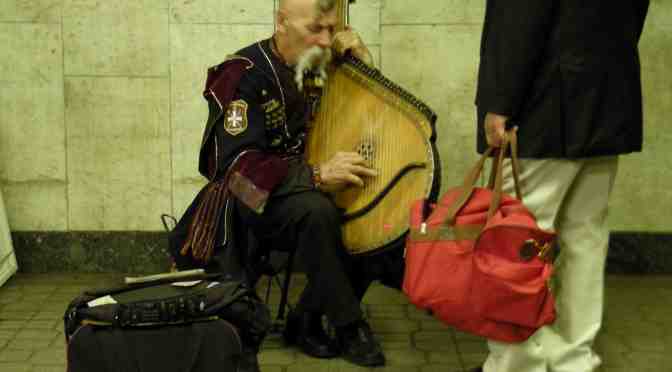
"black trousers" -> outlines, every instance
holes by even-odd
[[[288,250],[297,249],[296,254],[305,265],[308,283],[301,296],[297,309],[326,314],[333,326],[342,326],[362,318],[361,300],[370,284],[375,278],[367,268],[368,264],[349,255],[342,244],[339,210],[327,196],[317,191],[308,191],[269,199],[263,214],[257,214],[240,203],[236,206],[242,223],[250,227],[258,240],[271,245],[273,249]]]

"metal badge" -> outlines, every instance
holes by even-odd
[[[553,245],[549,242],[544,242],[543,244],[533,239],[529,239],[525,241],[520,249],[519,254],[520,258],[524,261],[528,261],[532,260],[535,256],[540,258],[542,260],[549,261],[553,261],[554,256],[554,252]]]
[[[529,261],[533,259],[537,254],[536,241],[532,239],[529,239],[525,241],[520,249],[519,253],[520,257],[523,261]]]
[[[271,99],[271,100],[265,103],[261,104],[262,109],[265,113],[265,124],[266,128],[270,129],[274,129],[278,128],[284,124],[285,120],[285,110],[283,105],[275,99]]]
[[[262,108],[266,113],[270,113],[280,108],[281,108],[281,104],[275,99],[271,99],[271,100],[265,103],[261,104]]]
[[[226,131],[230,134],[234,136],[238,135],[242,133],[247,129],[248,125],[247,111],[248,105],[244,100],[237,100],[230,103],[227,109],[226,114],[224,121],[224,127]]]

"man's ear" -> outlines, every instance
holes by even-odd
[[[276,16],[276,31],[283,34],[287,32],[288,22],[288,18],[286,12],[282,9],[277,11]]]

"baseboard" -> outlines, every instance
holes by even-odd
[[[122,231],[118,232],[12,232],[12,238],[20,272],[29,273],[58,272],[82,272],[105,273],[115,272],[132,273],[146,273],[165,272],[170,266],[170,257],[167,250],[167,234],[163,232],[133,232]]]
[[[166,271],[171,263],[167,248],[167,235],[163,232],[125,232],[12,232],[13,242],[20,272],[29,273],[60,272],[91,272],[108,273],[113,272],[136,273],[153,273]],[[612,232],[610,239],[610,250],[607,266],[607,273],[632,274],[672,274],[672,233],[622,232]],[[296,271],[302,271],[300,261]]]

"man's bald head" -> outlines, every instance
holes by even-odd
[[[336,0],[280,0],[279,5],[279,10],[288,12],[297,11],[317,11],[321,13],[327,12],[333,9],[336,4]]]
[[[324,49],[330,49],[338,22],[338,16],[336,10],[336,0],[280,0],[280,6],[276,15],[276,30],[274,38],[279,53],[289,66],[297,63],[300,55],[313,47]]]

